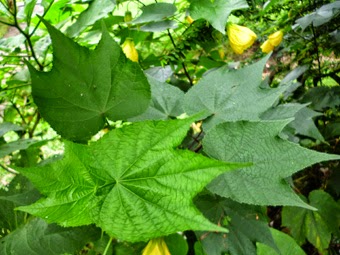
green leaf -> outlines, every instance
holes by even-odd
[[[78,36],[80,32],[81,32],[87,27],[94,24],[96,21],[107,16],[107,14],[112,12],[114,9],[116,5],[116,1],[114,0],[95,0],[91,1],[88,8],[80,14],[75,23],[71,25],[71,26],[67,28],[66,33],[68,36],[73,37]]]
[[[178,26],[176,22],[171,20],[164,20],[166,21],[151,22],[147,23],[147,24],[140,27],[140,30],[148,32],[161,32],[168,29],[176,29]]]
[[[34,215],[45,218],[49,222],[55,222],[65,226],[76,226],[94,223],[100,227],[110,235],[122,240],[135,242],[190,229],[197,230],[226,231],[225,229],[214,225],[202,216],[194,206],[191,200],[204,186],[221,173],[244,166],[249,164],[229,163],[213,160],[186,150],[177,149],[195,118],[191,118],[183,120],[144,122],[135,123],[112,131],[98,141],[88,146],[65,141],[65,154],[63,159],[42,167],[23,168],[19,170],[29,178],[45,198],[32,205],[18,208]]]
[[[46,22],[44,22],[48,29],[51,36],[54,51],[53,68],[50,72],[39,72],[28,64],[32,79],[32,92],[34,100],[41,114],[57,132],[65,138],[72,140],[86,140],[100,130],[104,125],[106,118],[113,120],[126,119],[140,114],[149,106],[150,94],[150,87],[144,74],[137,64],[127,59],[119,46],[110,36],[104,27],[102,38],[97,48],[93,51],[78,45]]]
[[[22,254],[29,255],[45,254],[54,255],[58,255],[67,253],[74,254],[95,238],[98,239],[100,236],[100,231],[92,227],[64,228],[54,225],[49,225],[41,219],[35,218],[15,230],[5,237],[0,240],[0,253],[4,255]]]
[[[131,22],[135,24],[150,22],[161,21],[166,18],[174,15],[177,9],[175,5],[174,4],[166,3],[156,3],[141,7],[142,13],[139,17],[138,17]]]
[[[170,252],[170,254],[183,255],[187,255],[188,253],[188,244],[187,242],[182,235],[176,233],[165,237],[164,239],[167,245]]]
[[[1,158],[11,153],[19,150],[23,150],[27,149],[31,146],[36,145],[41,145],[47,142],[48,141],[42,141],[31,139],[24,139],[16,141],[15,141],[0,145],[0,158]]]
[[[277,252],[272,248],[262,243],[258,243],[256,244],[257,248],[257,255],[278,255],[282,254],[283,255],[287,254],[302,255],[306,255],[306,254],[301,248],[295,241],[295,240],[288,235],[282,232],[272,228],[270,230],[277,246],[279,249],[280,253]]]
[[[6,133],[10,131],[19,131],[23,130],[23,127],[21,127],[12,123],[8,122],[2,122],[4,123],[0,123],[0,137],[1,137]]]
[[[282,120],[278,121],[270,121],[250,122],[242,121],[230,123],[224,123],[217,126],[209,131],[203,141],[203,147],[205,152],[212,157],[218,159],[226,161],[247,162],[255,163],[249,168],[238,171],[223,174],[214,180],[208,187],[210,191],[222,196],[227,197],[240,202],[259,205],[290,205],[303,207],[311,209],[310,206],[302,202],[300,198],[294,193],[284,179],[285,178],[302,169],[315,163],[323,161],[339,159],[340,155],[335,155],[316,152],[302,147],[297,144],[289,142],[278,137],[281,131],[287,124],[291,120]]]
[[[222,0],[217,0],[213,1],[209,0],[193,0],[189,8],[189,12],[193,19],[200,19],[202,18],[210,22],[211,25],[217,30],[224,34],[227,21],[229,16],[232,11],[240,9],[249,8],[247,1],[243,0],[232,0],[228,1]]]
[[[21,205],[25,205],[30,204],[36,201],[40,196],[37,190],[33,188],[32,184],[27,180],[27,178],[21,175],[17,175],[10,183],[6,190],[0,188],[0,229],[3,231],[7,231],[11,232],[15,230],[18,226],[24,222],[27,216],[25,213],[18,211],[14,211],[14,208]]]
[[[204,233],[199,236],[206,253],[210,255],[219,255],[223,252],[228,252],[233,255],[249,255],[256,254],[255,242],[261,242],[266,244],[275,249],[277,248],[271,235],[268,224],[260,207],[256,206],[241,204],[238,203],[229,199],[221,198],[216,198],[209,196],[202,196],[197,199],[196,204],[197,206],[207,218],[214,222],[218,222],[223,225],[223,221],[227,221],[228,234],[220,233]]]
[[[318,211],[311,211],[300,208],[290,207],[284,207],[282,213],[282,225],[289,228],[291,234],[300,245],[305,241],[305,238],[317,248],[321,253],[328,248],[331,238],[331,234],[333,233],[339,236],[340,216],[340,205],[336,203],[328,193],[320,190],[314,190],[309,195],[310,205],[318,209]]]
[[[147,76],[148,80],[151,86],[152,101],[149,107],[143,114],[129,119],[130,121],[151,120],[164,120],[172,118],[181,115],[184,111],[182,106],[184,98],[184,92],[179,89],[178,88],[164,82],[157,81],[156,79],[148,75]]]
[[[304,95],[301,100],[304,103],[311,103],[310,107],[311,106],[314,110],[321,111],[327,108],[334,108],[339,106],[340,104],[340,87],[336,86],[337,87],[328,87],[322,86],[324,87],[314,87],[308,90]]]
[[[262,74],[264,66],[268,58],[268,56],[256,63],[238,70],[230,71],[227,65],[211,72],[205,76],[194,86],[189,90],[185,96],[184,109],[188,114],[192,114],[203,111],[206,111],[210,117],[205,120],[205,130],[209,129],[218,124],[226,121],[249,120],[259,120],[260,114],[270,108],[286,88],[285,86],[279,87],[274,89],[261,87],[262,81]]]

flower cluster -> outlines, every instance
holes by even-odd
[[[231,47],[236,54],[241,54],[254,43],[257,38],[256,34],[250,29],[246,27],[237,25],[235,24],[228,24],[227,29],[227,34],[229,38],[229,42]],[[269,36],[267,40],[261,45],[261,48],[264,53],[268,53],[272,51],[274,48],[280,44],[283,38],[283,34],[282,31],[277,31]]]

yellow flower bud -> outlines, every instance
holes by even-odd
[[[122,45],[122,49],[126,56],[126,57],[135,62],[138,62],[138,53],[135,47],[133,40],[129,38],[127,38]]]
[[[255,33],[247,27],[241,26],[234,24],[229,24],[228,27],[227,32],[229,39],[230,45],[234,52],[238,54],[242,54],[244,50],[250,47],[255,41],[257,37]]]
[[[268,39],[272,45],[276,47],[277,46],[280,44],[283,38],[283,33],[282,31],[278,31],[274,33],[270,35],[269,35]]]
[[[163,238],[156,238],[150,240],[147,245],[144,249],[142,253],[142,255],[171,255],[165,242]]]
[[[124,18],[124,22],[128,22],[132,21],[132,13],[130,11],[126,11],[125,14]]]
[[[271,53],[269,52],[273,51],[274,47],[270,42],[271,41],[267,40],[259,47],[263,50],[261,51],[265,53]]]
[[[194,20],[189,14],[188,16],[185,17],[187,18],[185,18],[188,23],[191,24],[195,21]]]

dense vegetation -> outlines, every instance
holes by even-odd
[[[340,150],[338,145],[340,134],[340,64],[338,60],[340,47],[340,1],[247,0],[135,1],[95,0],[87,1],[52,0],[0,0],[0,79],[0,254],[114,254],[231,255],[304,254],[340,254]]]

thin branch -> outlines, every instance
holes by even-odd
[[[191,86],[193,85],[193,82],[188,72],[184,63],[184,61],[181,61],[181,64],[183,68],[185,74],[188,79]],[[169,29],[167,29],[167,32],[172,44],[173,45],[176,50],[177,48],[177,47],[171,34]],[[182,57],[186,57],[181,53],[180,53]]]
[[[37,110],[36,112],[36,116],[37,116],[33,126],[31,130],[29,132],[29,138],[33,138],[33,135],[36,128],[41,118],[41,116],[39,112]]]
[[[13,107],[18,113],[22,120],[25,125],[27,125],[27,122],[26,122],[24,117],[20,111],[19,109],[14,102],[11,102],[11,103]]]
[[[42,21],[42,18],[44,18],[49,10],[53,4],[55,0],[52,0],[50,4],[46,9],[44,13],[41,17],[37,24],[33,30],[29,35],[31,37],[35,32],[39,26]]]
[[[0,24],[1,23],[8,26],[15,26],[15,24],[8,23],[4,21],[0,20]]]
[[[0,163],[0,167],[2,168],[8,172],[13,174],[17,174],[20,173],[15,170]]]

